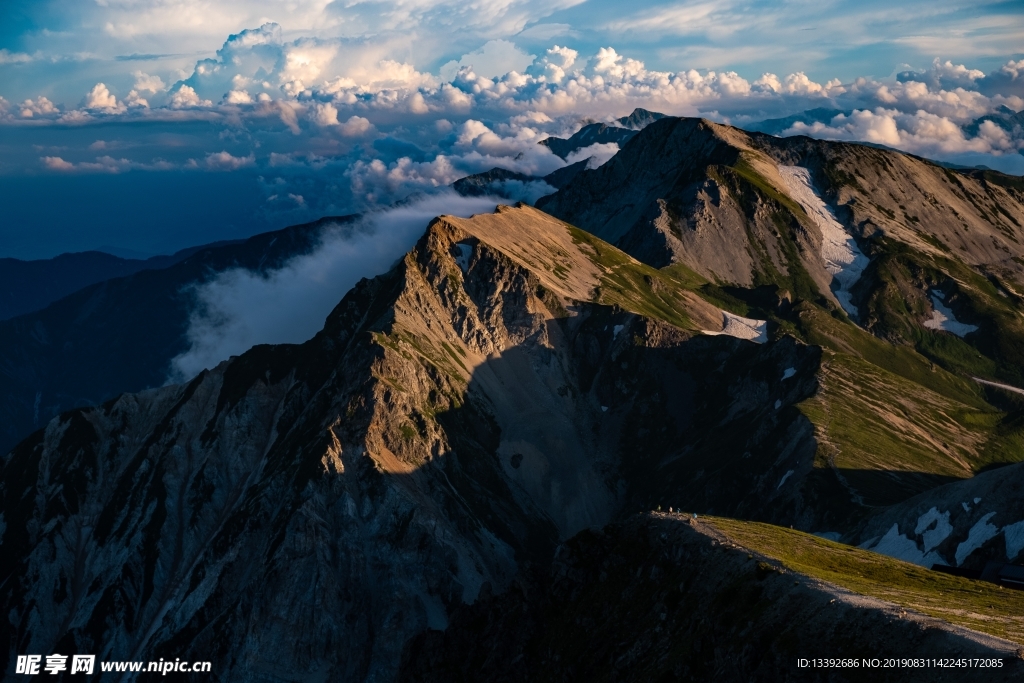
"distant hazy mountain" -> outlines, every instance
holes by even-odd
[[[0,321],[42,309],[47,305],[84,287],[108,279],[126,276],[140,271],[164,268],[179,262],[201,249],[229,243],[222,242],[201,247],[192,247],[167,256],[155,256],[144,260],[122,258],[100,251],[93,251],[63,254],[50,259],[27,261],[10,258],[0,258]]]
[[[532,183],[545,183],[549,190],[559,189],[568,183],[577,174],[586,168],[588,160],[584,160],[568,165],[545,176],[532,176],[499,168],[494,168],[482,173],[472,175],[459,179],[451,187],[462,196],[477,196],[492,195],[502,197],[511,196],[509,182],[525,184]]]
[[[4,452],[55,415],[77,406],[95,405],[125,392],[160,386],[167,380],[170,360],[187,349],[185,334],[194,302],[191,287],[233,266],[256,270],[271,269],[315,246],[323,224],[350,221],[352,217],[339,217],[259,235],[243,241],[184,250],[171,257],[156,257],[140,264],[172,263],[159,270],[147,267],[129,275],[89,285],[37,311],[0,322],[0,452]],[[83,257],[69,255],[42,262],[15,262],[8,272],[16,273],[19,266],[38,282],[48,273],[55,277],[62,262],[139,265],[91,252]],[[20,291],[18,282],[9,282],[10,289]]]
[[[563,187],[588,166],[588,159],[583,159],[544,176],[533,176],[498,168],[494,168],[482,173],[470,175],[455,182],[452,187],[455,191],[464,196],[480,196],[487,194],[503,197],[514,197],[518,194],[509,190],[508,182],[527,183],[542,182],[557,190]],[[568,139],[553,137],[547,138],[538,143],[548,147],[557,155],[565,159],[574,152],[594,144],[612,142],[622,145],[640,130],[666,115],[638,108],[629,115],[616,120],[622,127],[596,123],[586,125]]]
[[[666,118],[665,114],[654,112],[641,108],[637,108],[629,115],[616,120],[622,127],[637,131],[641,130],[655,121]]]
[[[744,129],[754,132],[761,132],[773,135],[779,135],[792,127],[796,123],[810,124],[817,123],[830,123],[835,116],[845,113],[851,113],[836,109],[824,108],[816,108],[782,118],[774,118],[744,125]]]
[[[980,126],[986,121],[990,121],[1000,128],[1018,139],[1024,139],[1024,111],[1016,112],[1003,105],[994,113],[980,117],[964,127],[964,133],[972,138],[978,134]]]
[[[584,126],[569,138],[565,139],[554,137],[547,138],[539,143],[548,147],[558,156],[565,159],[571,154],[581,149],[595,144],[610,143],[615,143],[621,146],[640,130],[654,122],[665,117],[666,115],[637,108],[630,115],[616,120],[622,126],[613,126],[601,123],[594,123]]]
[[[602,123],[594,123],[585,126],[567,139],[552,137],[543,140],[539,143],[548,147],[554,154],[566,160],[569,155],[583,148],[596,144],[616,143],[622,145],[636,134],[634,130],[607,125]]]

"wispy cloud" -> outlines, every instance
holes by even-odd
[[[191,317],[187,337],[190,349],[173,359],[169,381],[185,381],[201,371],[261,343],[298,343],[310,338],[322,328],[325,319],[345,293],[361,279],[383,273],[413,246],[433,217],[443,214],[464,216],[493,211],[497,202],[490,198],[466,198],[448,192],[424,197],[400,207],[371,213],[354,225],[326,227],[320,246],[311,253],[296,257],[279,269],[263,273],[240,269],[225,271],[195,289],[196,309]]]

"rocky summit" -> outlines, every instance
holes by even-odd
[[[24,652],[94,652],[101,660],[210,660],[213,670],[193,680],[250,681],[776,681],[863,680],[864,670],[800,668],[800,658],[980,658],[1000,662],[999,669],[957,669],[955,680],[1012,680],[1024,672],[1024,596],[1011,585],[1024,550],[1024,246],[1024,184],[996,172],[954,170],[886,149],[750,133],[698,119],[661,118],[644,111],[628,121],[621,151],[598,169],[578,165],[541,200],[467,218],[439,215],[393,269],[346,292],[317,335],[301,345],[257,346],[184,383],[124,395],[57,415],[0,460],[0,598],[6,618],[0,658],[7,672]],[[936,680],[932,671],[878,670],[878,680]],[[531,177],[494,174],[462,185],[471,194],[497,181],[531,182]]]

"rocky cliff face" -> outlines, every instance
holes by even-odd
[[[1019,178],[983,171],[954,171],[906,154],[865,146],[749,133],[703,120],[667,118],[646,127],[603,167],[582,172],[561,190],[538,201],[539,207],[615,244],[642,261],[666,272],[688,273],[701,295],[743,315],[775,321],[781,329],[825,350],[816,396],[798,407],[813,423],[818,444],[811,479],[826,469],[836,489],[825,498],[843,500],[864,515],[937,486],[1024,457],[1016,440],[1019,405],[973,383],[976,377],[1020,387],[1024,383],[1021,248],[1024,231],[1024,191]],[[815,484],[803,496],[816,496],[823,488]],[[953,417],[972,413],[980,419]]]
[[[697,119],[669,119],[657,120],[623,148],[622,152],[598,169],[581,174],[558,193],[538,200],[538,207],[615,244],[656,268],[680,261],[702,275],[744,286],[753,286],[758,274],[774,270],[788,275],[791,246],[813,253],[821,239],[813,224],[799,221],[785,201],[784,184],[772,159],[753,149],[745,132]],[[828,279],[816,261],[807,258],[806,265],[828,289]],[[788,244],[793,226],[797,228],[794,245]],[[780,206],[773,206],[772,195],[783,198]]]
[[[505,589],[519,570],[547,562],[558,543],[585,528],[604,525],[624,509],[649,504],[691,471],[671,464],[690,448],[708,461],[703,486],[731,487],[726,463],[744,458],[756,492],[727,494],[720,505],[789,519],[772,485],[785,457],[811,456],[810,430],[798,415],[776,410],[813,392],[817,352],[788,342],[764,348],[728,337],[704,337],[596,300],[607,267],[565,225],[533,210],[503,208],[497,215],[435,221],[415,250],[388,275],[362,283],[339,304],[321,333],[302,346],[258,347],[185,384],[128,396],[61,416],[14,450],[3,462],[3,597],[11,628],[5,656],[27,651],[94,651],[111,660],[170,656],[212,659],[224,680],[293,680],[314,674],[334,680],[392,680],[406,640],[426,628],[445,628],[451,608]],[[762,425],[743,440],[760,445],[756,459],[729,443],[711,450],[696,435],[755,421]],[[651,474],[664,467],[664,487],[650,486]],[[795,368],[800,377],[782,381],[783,366]]]

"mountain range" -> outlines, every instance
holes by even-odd
[[[78,406],[99,404],[127,391],[137,391],[163,385],[169,376],[171,359],[189,349],[186,332],[195,303],[195,287],[229,268],[243,268],[262,273],[279,267],[298,254],[307,253],[318,245],[324,225],[350,226],[354,217],[335,217],[256,236],[243,241],[184,250],[173,256],[125,265],[94,253],[60,256],[50,262],[21,262],[22,269],[43,280],[70,263],[101,263],[129,269],[164,258],[165,267],[141,267],[135,273],[90,284],[38,310],[0,322],[0,451],[5,451],[58,414]],[[21,285],[11,284],[11,291],[20,290]]]
[[[155,256],[145,259],[133,259],[123,258],[101,251],[93,251],[62,254],[50,259],[27,261],[11,258],[0,259],[0,282],[3,289],[0,293],[0,320],[5,320],[36,311],[85,287],[99,282],[129,275],[144,270],[157,270],[169,267],[201,250],[227,243],[218,243],[199,247],[188,248],[167,256]]]
[[[567,139],[552,137],[541,140],[540,144],[546,146],[555,154],[563,159],[567,159],[572,154],[593,145],[614,143],[620,147],[646,126],[666,116],[637,107],[629,116],[619,118],[614,123],[620,125],[610,125],[598,122],[586,124]]]
[[[1022,673],[1024,593],[1012,590],[1024,559],[1024,362],[1024,182],[983,169],[952,169],[888,149],[744,131],[709,121],[633,113],[609,162],[542,179],[495,171],[459,181],[457,191],[480,194],[510,182],[547,184],[552,191],[538,200],[471,217],[438,216],[396,266],[348,291],[315,337],[300,345],[259,345],[181,384],[162,386],[168,360],[181,351],[191,303],[186,286],[230,266],[267,270],[316,247],[321,222],[199,251],[169,267],[96,284],[33,313],[0,323],[4,411],[12,446],[0,469],[0,597],[9,623],[3,666],[25,652],[96,652],[102,659],[211,659],[217,681],[861,680],[861,671],[798,669],[798,657],[1005,657],[1002,668],[957,670],[957,680],[1012,680]],[[616,132],[601,126],[554,152],[574,153]],[[880,669],[878,680],[932,680],[930,673]]]

